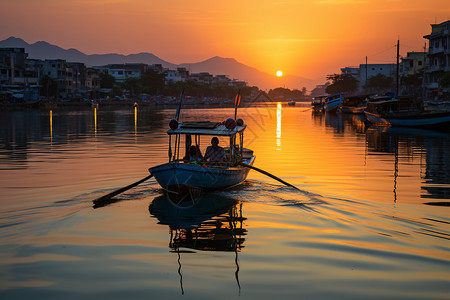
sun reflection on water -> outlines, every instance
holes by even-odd
[[[94,107],[94,131],[96,137],[97,134],[97,109],[98,108]]]
[[[53,125],[52,114],[52,110],[50,110],[50,140],[52,143],[53,139]]]
[[[277,106],[277,118],[276,137],[276,150],[281,150],[281,127],[282,111],[282,107],[281,103],[278,103]]]

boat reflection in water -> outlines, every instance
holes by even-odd
[[[386,127],[370,126],[366,132],[366,142],[369,154],[379,154],[388,153],[394,155],[393,173],[394,183],[394,201],[397,201],[397,182],[400,170],[399,169],[400,162],[406,164],[413,165],[412,161],[418,159],[421,177],[421,188],[423,192],[420,196],[424,199],[436,199],[430,202],[424,204],[433,205],[449,206],[450,202],[443,202],[437,199],[448,199],[450,194],[450,188],[447,186],[450,181],[450,156],[449,158],[446,151],[450,146],[450,132],[434,130],[397,127]]]
[[[315,124],[329,128],[333,129],[334,133],[340,134],[346,132],[359,133],[363,134],[366,130],[366,124],[364,115],[352,114],[340,114],[342,113],[334,114],[321,114],[313,113],[312,118]]]
[[[184,295],[183,283],[181,269],[181,258],[180,253],[196,253],[189,249],[205,251],[220,251],[235,252],[235,262],[236,267],[235,276],[238,287],[240,292],[238,254],[243,247],[247,230],[243,228],[243,223],[245,219],[242,215],[242,203],[233,198],[225,196],[219,193],[207,193],[194,198],[187,196],[180,196],[173,194],[166,194],[156,197],[149,206],[149,212],[159,220],[158,224],[168,225],[170,229],[170,241],[169,246],[172,252],[178,253],[178,259],[181,290]],[[181,250],[181,248],[187,248],[187,250]]]

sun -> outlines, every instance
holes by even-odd
[[[283,72],[281,71],[277,71],[276,74],[276,76],[281,77],[283,74]]]

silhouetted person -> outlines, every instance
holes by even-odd
[[[202,160],[203,158],[203,157],[200,150],[198,146],[192,145],[189,148],[189,153],[188,157],[185,157],[184,160],[193,162]]]
[[[212,145],[207,147],[204,158],[205,160],[209,160],[211,162],[221,162],[225,160],[225,152],[223,148],[219,146],[218,147],[219,141],[218,137],[214,137],[210,140]]]

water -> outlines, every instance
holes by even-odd
[[[115,198],[117,202],[96,209],[92,208],[92,200],[108,192],[148,176],[147,168],[167,161],[167,128],[175,110],[150,108],[122,109],[31,111],[0,112],[0,299],[78,299],[82,298],[137,299],[230,299],[299,299],[448,299],[450,295],[450,132],[444,131],[375,128],[366,128],[358,116],[314,116],[307,107],[291,107],[272,104],[266,106],[242,108],[238,112],[248,126],[244,142],[256,153],[255,165],[301,188],[299,192],[252,170],[247,181],[237,188],[204,195],[183,207],[173,206],[153,178]],[[214,109],[183,109],[180,116],[184,120],[222,120],[234,114],[234,109],[218,108]]]

